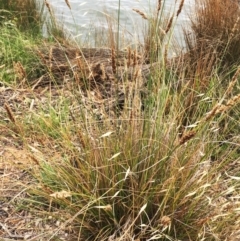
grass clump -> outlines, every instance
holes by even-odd
[[[31,80],[35,79],[41,75],[40,63],[36,55],[33,51],[34,46],[36,46],[39,42],[38,38],[33,38],[26,34],[21,33],[15,24],[8,22],[4,22],[2,26],[0,26],[1,33],[0,40],[0,47],[1,51],[0,58],[1,62],[0,77],[2,81],[7,82],[14,82],[20,84],[23,80],[23,82],[27,82],[27,80]]]
[[[71,68],[72,75],[55,77],[52,73],[55,47],[49,53],[50,64],[44,69],[57,83],[66,77],[72,80],[62,85],[53,87],[51,81],[45,90],[36,88],[32,98],[35,102],[34,94],[41,93],[41,100],[39,105],[31,105],[23,117],[15,116],[11,107],[6,107],[8,120],[21,126],[21,137],[24,145],[35,164],[30,171],[38,184],[28,187],[28,197],[24,201],[31,204],[32,212],[36,211],[56,217],[61,213],[59,228],[55,229],[51,238],[62,229],[74,236],[74,240],[192,240],[236,240],[239,236],[238,229],[240,217],[239,208],[240,203],[239,196],[239,137],[237,132],[228,133],[239,124],[239,93],[232,91],[239,88],[239,71],[232,62],[230,71],[221,75],[218,71],[219,65],[210,65],[208,73],[200,71],[206,62],[205,54],[196,56],[196,63],[204,63],[200,68],[194,69],[190,78],[184,65],[189,66],[192,48],[185,56],[169,61],[165,54],[169,49],[171,38],[165,37],[172,31],[174,18],[180,15],[184,1],[180,2],[176,12],[166,20],[161,17],[163,2],[158,0],[157,13],[149,22],[149,30],[142,53],[149,61],[136,61],[136,51],[134,65],[129,64],[131,59],[127,57],[120,66],[114,51],[115,42],[111,44],[109,57],[104,66],[98,65],[98,70],[80,54],[76,55],[78,65],[88,67],[80,79],[80,73]],[[101,88],[109,88],[108,85],[124,89],[121,108],[111,109],[111,104],[120,96],[104,95]],[[139,74],[148,66],[150,74],[146,75]],[[223,60],[224,56],[219,49],[215,50]],[[121,67],[126,72],[119,78]],[[72,64],[65,51],[65,60]],[[194,47],[198,48],[198,35]],[[58,69],[64,67],[59,62]],[[19,55],[13,53],[14,58]],[[111,69],[111,78],[108,70]],[[79,52],[84,52],[80,47]]]
[[[25,1],[17,0],[9,0],[11,1],[5,0],[1,0],[0,3],[0,7],[2,15],[1,18],[1,22],[9,21],[10,20],[15,22],[18,28],[22,31],[27,31],[32,33],[37,34],[41,33],[43,21],[42,18],[40,11],[38,10],[40,6],[38,5],[37,1],[33,0],[23,0]]]
[[[117,119],[122,123],[117,130],[107,119],[102,123],[96,121],[91,114],[85,112],[80,119],[75,116],[75,122],[65,134],[65,138],[52,140],[51,145],[57,146],[60,156],[47,160],[46,156],[42,160],[38,159],[39,167],[35,175],[39,183],[39,187],[31,191],[31,196],[43,198],[50,203],[49,210],[54,211],[61,207],[66,213],[66,221],[62,223],[64,228],[71,226],[79,236],[79,240],[107,240],[111,238],[123,240],[139,239],[144,240],[152,238],[159,240],[200,240],[205,239],[210,240],[223,239],[227,233],[234,235],[236,231],[235,223],[240,215],[233,210],[238,207],[238,203],[233,201],[238,192],[239,185],[235,179],[239,173],[235,173],[231,165],[239,161],[237,144],[225,140],[228,145],[223,148],[218,141],[223,133],[217,131],[219,121],[227,117],[227,108],[214,102],[210,103],[203,100],[208,107],[208,113],[201,108],[199,103],[196,113],[198,120],[190,126],[186,127],[181,135],[178,123],[184,109],[179,108],[178,96],[169,94],[170,85],[166,85],[157,95],[152,112],[146,113],[140,118],[135,118],[133,113],[127,113],[131,118]],[[172,99],[171,106],[166,115],[168,99]],[[237,104],[237,96],[227,102]],[[44,139],[48,139],[46,131]],[[227,220],[228,226],[223,224]]]
[[[64,37],[61,29],[57,23],[50,8],[50,5],[47,5],[50,13],[50,20],[46,20],[47,17],[45,13],[45,5],[40,6],[35,0],[27,0],[25,1],[0,1],[0,7],[2,15],[0,22],[0,28],[1,32],[0,41],[0,48],[1,52],[0,57],[1,62],[0,75],[1,81],[10,83],[13,82],[20,85],[24,83],[30,83],[35,80],[44,75],[45,70],[49,67],[43,65],[37,50],[40,45],[43,45],[44,40],[47,42],[56,41],[61,41]],[[47,27],[48,32],[52,36],[46,39],[43,39],[42,35],[44,26]]]
[[[192,63],[189,67],[191,72],[195,72],[199,76],[207,75],[211,76],[211,70],[216,69],[221,72],[229,71],[229,67],[233,65],[237,66],[239,63],[239,33],[239,2],[236,0],[226,2],[221,0],[220,1],[206,0],[204,1],[197,1],[195,11],[196,15],[191,18],[192,33],[185,35],[188,53]]]

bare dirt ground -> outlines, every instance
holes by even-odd
[[[29,156],[29,153],[18,147],[11,146],[7,146],[1,142],[0,174],[0,194],[1,192],[0,201],[0,240],[4,241],[11,240],[39,240],[71,240],[68,230],[61,230],[61,213],[57,214],[60,218],[58,219],[50,213],[40,211],[38,212],[31,212],[32,207],[26,207],[24,201],[28,196],[27,190],[32,185],[36,185],[35,181],[28,173],[28,169],[35,165]]]
[[[37,108],[38,102],[42,103],[45,99],[42,88],[34,92],[22,89],[16,90],[10,88],[2,87],[0,89],[0,119],[1,117],[0,126],[0,241],[21,240],[35,241],[46,240],[77,240],[73,237],[73,233],[68,226],[68,228],[60,228],[64,220],[61,220],[61,213],[51,213],[46,210],[45,212],[27,206],[25,200],[29,198],[27,190],[33,185],[37,185],[37,184],[32,175],[31,177],[29,170],[36,165],[31,158],[31,152],[28,151],[20,137],[14,132],[14,128],[9,128],[11,125],[5,106],[6,104],[10,107],[14,114],[14,118],[18,119],[18,117],[23,115],[32,108]]]

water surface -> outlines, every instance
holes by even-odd
[[[108,31],[110,25],[112,26],[113,30],[117,32],[117,19],[119,7],[119,1],[117,0],[69,0],[71,8],[70,10],[64,0],[48,0],[52,7],[58,20],[63,23],[65,27],[74,39],[85,39],[93,45],[95,40],[102,37],[101,33]],[[120,33],[128,39],[130,38],[132,42],[141,41],[146,24],[146,20],[143,20],[141,16],[133,11],[132,9],[137,9],[149,15],[152,12],[156,11],[157,1],[153,0],[120,0]],[[182,42],[181,26],[186,26],[188,23],[188,15],[192,0],[185,0],[184,7],[182,12],[176,22],[174,31],[178,42]],[[177,4],[175,4],[176,0],[163,0],[161,4],[164,4],[164,13],[170,16],[173,11],[177,9],[181,0],[177,0]],[[113,21],[107,21],[107,19],[112,19]]]

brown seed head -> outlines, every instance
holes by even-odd
[[[10,107],[6,102],[4,105],[4,107],[10,120],[14,123],[16,123],[16,121],[12,111]]]
[[[161,9],[162,0],[158,0],[157,14],[158,15]]]
[[[77,130],[77,133],[79,140],[80,143],[84,149],[86,148],[86,144],[83,137],[81,130]]]
[[[209,112],[205,118],[205,121],[207,121],[211,119],[213,117],[214,117],[220,107],[220,106],[218,103],[217,106],[216,104],[210,112]]]
[[[173,21],[174,16],[173,14],[169,21],[165,31],[166,35],[167,34],[171,28]]]
[[[65,0],[65,2],[67,5],[70,10],[71,8],[70,4],[68,0]]]
[[[131,64],[131,59],[132,55],[131,57],[132,53],[130,46],[128,49],[128,54],[127,67],[129,68]]]
[[[236,32],[237,28],[240,18],[238,17],[232,29],[230,34],[230,38],[233,38],[234,36],[235,30]]]
[[[131,9],[140,15],[142,16],[142,18],[147,20],[148,19],[145,13],[137,9]]]
[[[34,162],[36,164],[40,166],[39,160],[33,155],[30,155],[30,157]]]
[[[50,14],[52,15],[52,11],[50,5],[47,1],[48,0],[45,0],[45,4]]]
[[[226,106],[230,108],[236,105],[240,100],[240,94],[239,94],[235,96],[234,97],[227,101]]]
[[[136,66],[137,64],[137,52],[135,48],[133,58],[133,66]]]
[[[114,48],[112,48],[112,57],[111,55],[112,59],[112,70],[115,75],[117,71],[116,72],[117,68],[116,63],[116,56]]]
[[[182,0],[179,6],[176,16],[178,17],[182,10],[184,2],[184,0]]]
[[[22,64],[20,64],[22,63],[18,61],[16,64],[14,61],[13,66],[14,64],[14,69],[20,80],[22,80],[27,77],[26,71],[25,70]]]
[[[183,134],[183,135],[179,141],[179,144],[182,145],[191,139],[196,135],[196,131],[192,130],[193,131],[189,131]]]
[[[165,227],[170,225],[171,223],[171,219],[167,216],[163,216],[160,221],[161,225]]]
[[[240,94],[237,95],[233,97],[229,100],[227,102],[224,106],[223,104],[221,105],[220,105],[216,112],[217,113],[222,113],[226,111],[227,111],[233,107],[238,103],[239,103],[240,99]]]
[[[233,88],[237,81],[240,74],[240,66],[239,66],[232,79],[228,86],[227,91],[226,89],[225,95],[226,95],[230,94]]]

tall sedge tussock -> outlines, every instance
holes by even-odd
[[[162,14],[154,14],[148,18],[149,29],[145,36],[146,44],[143,55],[148,56],[147,63],[151,63],[150,73],[145,80],[142,71],[150,65],[138,61],[137,56],[139,49],[132,50],[128,48],[126,59],[128,65],[121,69],[133,71],[125,78],[117,79],[117,74],[122,66],[118,66],[119,58],[113,33],[109,34],[109,64],[105,66],[106,61],[91,68],[85,59],[74,52],[76,66],[80,72],[71,72],[68,76],[73,88],[63,84],[63,88],[53,86],[41,105],[29,113],[25,111],[24,116],[18,115],[17,120],[25,124],[25,135],[24,144],[32,143],[42,149],[41,159],[32,157],[38,167],[31,171],[38,185],[28,188],[28,194],[23,204],[27,203],[26,207],[36,208],[49,216],[58,216],[62,213],[61,225],[53,231],[55,237],[61,231],[70,230],[68,235],[73,235],[72,240],[125,240],[224,240],[231,236],[234,241],[238,239],[239,196],[238,170],[230,165],[239,162],[238,145],[239,128],[231,137],[231,143],[228,139],[226,128],[221,128],[222,121],[230,119],[239,120],[238,106],[240,98],[239,94],[233,94],[233,88],[238,86],[239,71],[234,65],[235,75],[226,77],[230,82],[227,89],[220,85],[226,76],[218,75],[214,68],[218,52],[212,57],[211,49],[201,45],[203,51],[199,54],[192,49],[182,58],[183,64],[191,66],[188,59],[194,57],[195,70],[193,75],[187,75],[185,66],[176,70],[173,66],[166,65],[170,39],[166,39],[174,26],[174,16],[179,15],[184,1],[181,1],[177,14],[170,14],[168,19],[162,18]],[[109,106],[115,97],[109,94],[107,98],[102,97],[99,89],[109,85],[116,88],[120,86],[123,90],[123,108],[115,116]],[[5,104],[5,109],[11,122],[15,123],[16,119],[9,105]],[[42,61],[46,68],[46,72],[51,74],[54,66]],[[84,79],[88,85],[99,83],[99,88],[87,87],[83,89]],[[110,72],[108,66],[114,74],[110,84],[106,80]],[[164,2],[158,0],[157,13],[163,8]],[[49,49],[47,57],[54,60],[53,49]],[[177,90],[173,85],[178,84],[180,78],[182,87]],[[99,74],[95,79],[94,70],[98,70]],[[61,73],[58,77],[51,77],[59,81]],[[237,125],[230,123],[229,129]],[[40,53],[39,58],[45,58]],[[231,114],[232,109],[237,114]],[[52,155],[54,149],[57,155]],[[206,66],[206,72],[202,72]]]
[[[212,70],[214,67],[222,72],[227,71],[228,67],[234,64],[238,64],[239,60],[240,47],[239,41],[240,31],[239,12],[240,14],[239,3],[237,0],[227,1],[220,0],[216,1],[212,0],[206,0],[202,1],[197,1],[195,10],[196,14],[191,18],[192,33],[185,32],[185,37],[190,60],[193,63],[191,67],[192,71],[196,71],[196,69],[206,58],[211,59],[212,55],[216,55],[212,62]],[[205,68],[203,64],[201,68],[198,72],[204,71]],[[209,71],[204,74],[207,75],[212,75]],[[211,56],[207,57],[210,53]]]

